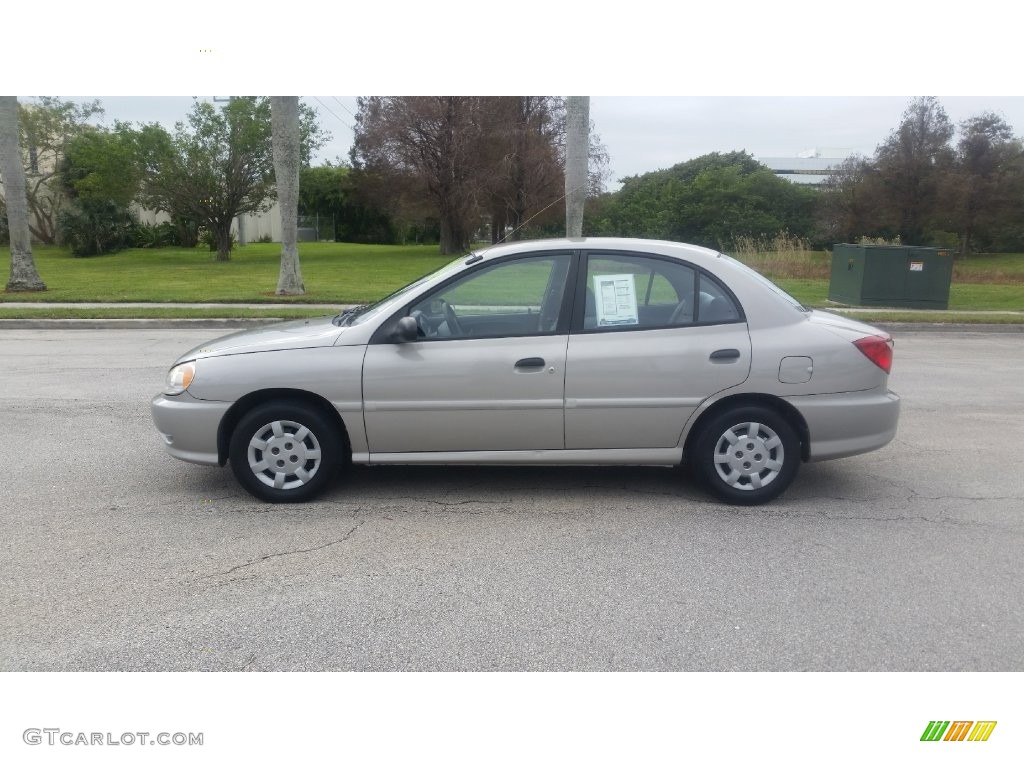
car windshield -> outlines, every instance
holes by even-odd
[[[758,281],[767,287],[773,292],[784,299],[795,308],[802,312],[809,312],[810,310],[803,306],[794,298],[770,280],[758,272],[747,265],[721,252],[718,257],[728,262],[736,268],[752,276]]]
[[[387,305],[416,289],[434,278],[452,271],[466,259],[467,255],[462,255],[438,269],[421,277],[379,300],[371,304],[356,306],[336,316],[333,321],[335,325],[346,326],[357,325],[373,318]]]

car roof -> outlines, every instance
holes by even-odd
[[[700,246],[677,242],[651,239],[607,237],[591,237],[589,238],[567,238],[521,241],[490,246],[476,250],[471,254],[480,256],[488,260],[516,254],[527,253],[555,249],[566,249],[615,250],[652,253],[673,256],[697,261],[720,258],[721,254],[717,251]]]

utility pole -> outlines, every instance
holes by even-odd
[[[565,184],[566,216],[566,236],[570,238],[578,238],[582,236],[584,206],[588,190],[589,115],[589,96],[568,96],[566,100],[566,161]]]

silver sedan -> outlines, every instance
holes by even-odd
[[[689,465],[715,496],[731,504],[763,504],[786,490],[802,462],[839,458],[878,449],[894,438],[900,399],[887,388],[893,344],[889,335],[868,325],[804,307],[759,274],[720,252],[672,242],[592,238],[527,242],[495,247],[462,257],[372,305],[321,319],[291,322],[228,335],[186,352],[170,368],[164,391],[152,400],[152,416],[169,454],[189,462],[231,466],[239,482],[254,495],[270,502],[300,502],[320,494],[338,470],[351,464],[598,464]]]

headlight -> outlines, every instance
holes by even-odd
[[[175,366],[168,372],[165,384],[164,394],[169,395],[179,395],[187,389],[194,379],[196,370],[196,361],[191,361],[186,363]]]

